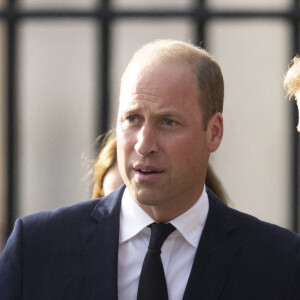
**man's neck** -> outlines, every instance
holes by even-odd
[[[165,223],[170,221],[174,219],[188,210],[196,203],[203,192],[203,187],[201,193],[197,196],[192,198],[188,201],[179,201],[171,206],[166,205],[166,206],[161,205],[159,206],[154,206],[142,204],[137,201],[136,201],[139,206],[153,219],[157,222],[160,222]]]

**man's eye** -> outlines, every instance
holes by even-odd
[[[127,119],[129,123],[132,123],[136,121],[136,117],[134,116],[129,116]]]
[[[170,126],[174,126],[175,125],[175,121],[170,119],[166,119],[164,122],[165,125]]]

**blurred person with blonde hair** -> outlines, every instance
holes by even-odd
[[[300,98],[300,58],[297,54],[293,59],[289,68],[285,75],[284,80],[284,87],[286,91],[289,98],[290,98],[294,97],[297,103],[298,111],[298,118],[300,115],[300,102],[299,104]],[[297,130],[300,132],[300,122],[298,122]]]
[[[92,198],[102,197],[107,195],[120,186],[124,183],[121,177],[118,169],[117,160],[117,143],[116,139],[112,130],[104,135],[101,145],[101,149],[98,155],[95,163],[93,167],[93,187]]]

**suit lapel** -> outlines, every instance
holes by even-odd
[[[113,300],[118,298],[117,278],[118,260],[119,228],[120,210],[121,200],[125,186],[122,187],[108,196],[101,199],[91,214],[91,225],[83,231],[81,236],[82,248],[82,254],[84,274],[84,280],[86,295],[86,299],[109,299]]]
[[[108,196],[101,199],[91,214],[91,224],[82,232],[81,239],[85,289],[86,299],[103,299],[118,300],[117,272],[118,268],[118,255],[120,210],[121,200],[125,187],[125,185]],[[206,223],[199,244],[183,299],[185,300],[200,299],[216,299],[220,298],[223,288],[230,273],[230,270],[239,250],[239,246],[234,237],[234,232],[238,226],[234,221],[230,210],[223,204],[207,189],[210,207]]]
[[[239,250],[239,246],[234,237],[234,230],[238,227],[232,218],[231,211],[209,190],[207,190],[209,198],[209,211],[206,223],[199,244],[183,299],[185,300],[198,299],[217,299],[221,296],[222,290],[230,273],[231,267],[236,257]]]

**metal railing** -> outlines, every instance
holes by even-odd
[[[180,9],[124,9],[120,10],[112,8],[109,0],[102,0],[98,7],[91,9],[46,9],[26,10],[18,8],[16,0],[8,0],[6,8],[0,9],[0,19],[6,26],[6,46],[7,59],[6,76],[7,80],[6,87],[7,127],[7,194],[6,198],[7,208],[7,235],[11,232],[16,215],[17,204],[19,200],[18,189],[18,178],[17,174],[18,166],[18,157],[17,153],[18,145],[18,118],[17,114],[18,98],[18,89],[16,76],[18,65],[17,57],[18,47],[17,30],[21,20],[46,19],[92,19],[98,23],[99,31],[98,56],[99,66],[97,70],[101,88],[99,88],[97,96],[98,101],[96,111],[100,115],[95,119],[100,121],[96,126],[97,132],[103,132],[108,129],[110,104],[110,93],[109,89],[111,30],[111,24],[114,20],[125,19],[164,19],[181,18],[190,20],[195,24],[194,42],[205,46],[206,24],[208,20],[217,19],[283,19],[291,24],[291,43],[293,47],[290,57],[299,52],[299,32],[300,10],[298,1],[294,0],[293,5],[290,9],[282,11],[274,10],[253,10],[249,11],[241,10],[212,10],[207,8],[205,0],[196,0],[192,8]],[[292,144],[291,163],[292,168],[291,179],[291,228],[295,231],[299,231],[299,190],[298,186],[299,180],[299,137],[294,128],[298,118],[296,108],[291,113],[291,123],[290,128]]]

